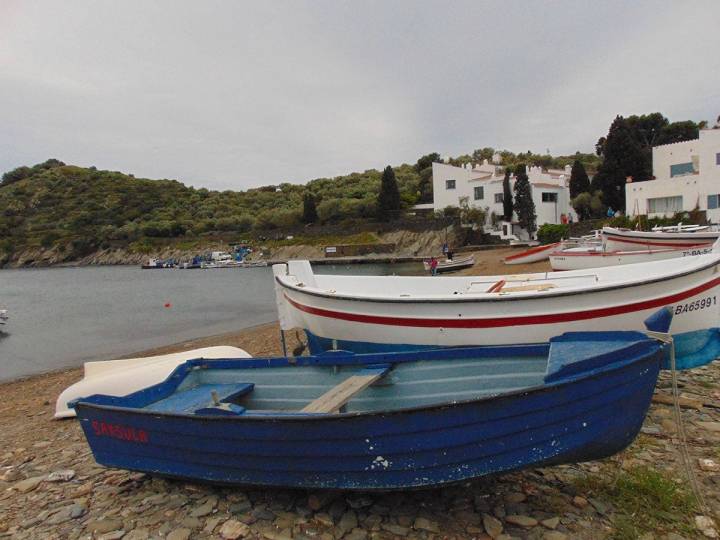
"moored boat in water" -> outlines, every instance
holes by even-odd
[[[6,324],[9,319],[8,309],[0,309],[0,325],[2,325]]]
[[[381,490],[436,486],[524,468],[604,458],[624,449],[639,432],[652,396],[665,346],[637,332],[565,334],[546,344],[357,355],[341,352],[308,357],[210,361],[195,359],[179,366],[165,381],[124,397],[94,395],[74,403],[80,423],[98,464],[166,476],[218,483],[314,489]]]
[[[672,230],[639,231],[609,227],[602,227],[602,240],[606,251],[624,251],[675,248],[691,248],[705,245],[709,246],[715,243],[720,237],[720,232],[714,231],[709,231],[704,228],[684,229],[680,226]]]
[[[519,343],[542,343],[565,331],[643,329],[642,320],[659,307],[670,307],[676,315],[671,327],[677,349],[678,367],[689,368],[712,361],[720,354],[720,310],[718,306],[720,279],[720,246],[716,245],[711,253],[692,257],[588,270],[497,276],[424,277],[316,275],[307,261],[293,261],[273,267],[280,324],[283,329],[300,328],[306,331],[311,352],[337,348],[362,352]]]

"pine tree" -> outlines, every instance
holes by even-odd
[[[303,197],[303,214],[302,219],[304,223],[313,223],[317,222],[318,218],[316,203],[314,196],[311,191],[306,191]]]
[[[572,167],[569,185],[571,199],[577,197],[580,193],[589,192],[590,188],[590,182],[584,166],[579,160],[576,159]]]
[[[387,166],[382,174],[380,190],[378,197],[378,218],[384,221],[388,221],[399,216],[400,210],[400,196],[394,171],[391,166]]]
[[[516,179],[514,187],[515,194],[514,209],[518,216],[518,224],[531,234],[536,230],[536,211],[532,196],[531,188],[528,177],[526,173],[524,164],[516,166]]]
[[[504,217],[505,221],[512,221],[513,207],[513,200],[512,193],[510,185],[510,176],[511,172],[510,168],[505,168],[505,175],[503,181],[503,209]]]

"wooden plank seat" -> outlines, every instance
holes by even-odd
[[[229,401],[250,393],[254,388],[254,383],[235,383],[231,384],[202,384],[173,394],[148,406],[146,409],[161,412],[170,412],[191,413],[212,414],[206,409],[213,409],[218,408],[215,398],[220,402],[220,407],[236,414],[243,412],[242,407],[234,405],[230,407],[222,407],[232,405]]]
[[[391,365],[378,365],[365,367],[355,375],[349,377],[310,403],[300,411],[304,413],[332,413],[339,412],[342,407],[355,396],[384,376],[390,369]]]

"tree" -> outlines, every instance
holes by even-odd
[[[616,210],[625,210],[625,185],[627,176],[632,176],[635,181],[643,181],[648,179],[650,175],[650,168],[644,152],[633,131],[629,122],[621,116],[617,116],[611,126],[602,148],[603,162],[600,166],[591,184],[592,191],[600,190],[603,194],[603,202]]]
[[[378,218],[382,220],[387,221],[399,216],[400,208],[400,195],[394,171],[392,167],[388,165],[384,170],[382,176],[380,189],[378,197]]]
[[[439,154],[435,152],[423,156],[419,159],[414,167],[419,176],[418,189],[419,194],[418,201],[421,203],[433,202],[432,164],[436,162],[440,162],[441,158]]]
[[[596,191],[592,193],[586,191],[579,194],[571,200],[571,204],[577,213],[580,220],[603,217],[607,208],[602,201],[602,191]]]
[[[505,221],[511,221],[513,212],[513,200],[512,193],[510,185],[510,179],[511,169],[507,166],[505,170],[505,175],[503,181],[503,209],[504,217]]]
[[[516,179],[514,187],[515,195],[515,199],[513,207],[518,216],[518,224],[532,235],[536,228],[536,211],[532,196],[531,186],[523,164],[516,167]]]
[[[317,222],[318,218],[316,203],[315,199],[311,191],[306,191],[303,197],[303,210],[302,221],[307,224]]]
[[[569,185],[570,193],[570,197],[574,198],[581,193],[590,191],[590,182],[584,166],[579,160],[575,160],[572,167]]]

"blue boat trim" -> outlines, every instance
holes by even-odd
[[[673,335],[676,354],[676,369],[683,370],[695,368],[709,363],[720,357],[720,328],[710,328],[710,329],[681,333]],[[392,344],[354,341],[348,340],[335,340],[318,336],[305,329],[310,354],[319,355],[330,351],[335,347],[360,354],[374,354],[388,351],[393,352],[423,351],[440,349],[451,350],[465,347],[439,346],[404,344]],[[663,369],[670,369],[669,357],[663,362]],[[541,347],[548,344],[535,344],[535,346]]]
[[[361,355],[338,350],[315,357],[186,361],[163,382],[124,397],[92,396],[76,403],[78,418],[98,463],[160,475],[217,483],[317,489],[385,490],[436,486],[531,467],[603,458],[622,450],[636,437],[647,411],[664,354],[664,346],[638,332],[569,333],[540,345],[460,348]],[[532,375],[524,387],[496,394],[406,407],[400,399],[393,408],[358,410],[335,414],[253,410],[253,396],[259,391],[283,393],[292,386],[313,394],[318,386],[302,386],[316,379],[324,385],[367,370],[390,370],[383,378],[357,396],[357,402],[405,394],[423,397],[425,385],[445,385],[461,395],[455,373],[467,388],[482,388],[485,382],[474,377],[477,373],[510,378],[522,373],[526,364]],[[221,401],[245,392],[240,404]],[[211,389],[215,391],[209,407],[193,408],[206,402]],[[167,405],[153,411],[163,399]]]

